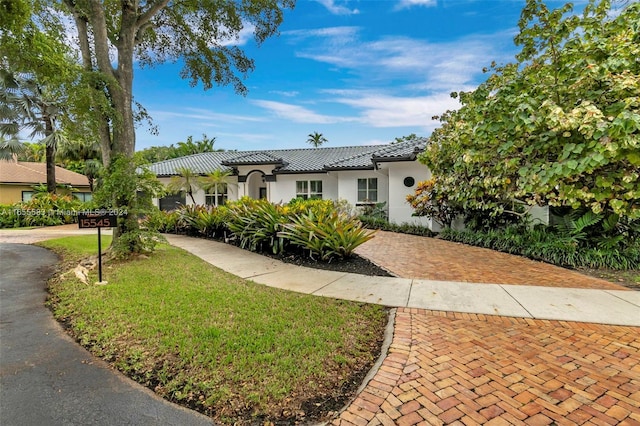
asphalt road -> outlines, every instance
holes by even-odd
[[[58,425],[182,425],[212,425],[212,419],[163,400],[150,391],[125,377],[75,343],[53,318],[51,313],[44,305],[46,296],[45,285],[58,259],[54,254],[43,248],[21,244],[0,244],[0,422],[3,426]]]

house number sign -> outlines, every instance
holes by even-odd
[[[78,220],[79,228],[97,228],[98,232],[98,260],[99,282],[103,282],[102,275],[102,262],[101,239],[101,228],[106,227],[117,227],[117,215],[111,212],[104,210],[99,210],[92,213],[78,212]]]
[[[106,214],[98,213],[96,214],[78,213],[78,220],[79,228],[92,228],[113,227],[117,227],[117,216],[114,214],[104,213]]]

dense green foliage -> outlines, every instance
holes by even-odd
[[[152,172],[145,168],[136,165],[130,157],[118,156],[112,160],[107,168],[103,170],[101,175],[103,183],[95,193],[92,202],[98,208],[111,208],[121,213],[114,231],[113,249],[116,257],[125,257],[131,253],[147,253],[152,251],[158,241],[158,235],[151,229],[140,229],[138,225],[139,218],[153,210],[152,198],[160,196],[164,190],[163,186]],[[125,210],[118,206],[128,206]]]
[[[194,141],[193,136],[188,136],[187,140],[178,142],[176,145],[172,144],[168,146],[154,146],[143,149],[135,153],[136,160],[140,163],[145,164],[150,164],[170,159],[182,157],[189,155],[197,154],[207,152],[222,151],[214,148],[216,137],[210,138],[204,133],[201,140]]]
[[[84,203],[72,195],[68,195],[52,194],[45,191],[35,194],[33,198],[26,202],[17,203],[13,205],[0,206],[0,228],[13,228],[35,226],[52,226],[73,223],[77,221],[76,215],[78,211],[83,210],[90,207],[89,204]]]
[[[256,200],[247,197],[235,202],[228,203],[228,207],[230,214],[230,220],[228,224],[229,229],[235,238],[237,238],[240,247],[253,251],[265,251],[269,249],[275,254],[284,251],[285,240],[279,234],[283,226],[289,219],[283,206],[271,203],[265,199]]]
[[[312,259],[317,256],[322,260],[329,260],[333,258],[342,258],[349,257],[357,247],[373,238],[374,233],[365,229],[359,221],[336,210],[328,211],[316,211],[309,209],[308,211],[291,217],[291,222],[282,226],[278,236],[303,249],[308,250]]]
[[[501,66],[494,65],[488,79],[472,92],[453,93],[463,104],[459,110],[447,112],[440,117],[442,126],[434,131],[427,149],[420,157],[436,178],[433,199],[462,210],[486,210],[493,213],[510,211],[516,199],[532,204],[587,208],[596,213],[611,212],[632,218],[640,218],[640,61],[640,3],[630,1],[620,13],[612,13],[609,0],[590,1],[581,17],[571,13],[571,5],[550,12],[542,0],[528,0],[521,16],[519,34],[514,41],[523,48],[517,56],[517,62]]]
[[[557,224],[553,226],[541,226],[531,227],[524,224],[510,224],[502,227],[469,229],[464,231],[457,231],[446,229],[440,233],[440,238],[519,255],[565,267],[578,267],[624,269],[640,269],[640,221],[626,219],[614,214],[607,215],[594,213],[590,210],[584,209],[572,211],[556,219]]]
[[[223,206],[184,206],[171,212],[157,212],[149,215],[145,222],[145,227],[163,232],[181,233],[236,242],[240,247],[253,251],[281,254],[285,252],[300,253],[326,261],[336,258],[345,258],[351,256],[356,248],[373,237],[373,232],[365,230],[358,218],[350,214],[350,209],[342,203],[336,203],[331,200],[310,200],[294,199],[286,205],[274,204],[262,199],[258,200],[244,197],[239,200],[227,203]]]

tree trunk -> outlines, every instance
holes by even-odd
[[[57,186],[56,181],[56,166],[55,162],[56,148],[55,141],[51,141],[46,144],[46,172],[47,192],[52,194],[56,193]],[[50,117],[46,116],[44,117],[45,123],[45,136],[49,136],[53,134],[53,125]]]

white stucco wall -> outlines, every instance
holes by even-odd
[[[414,193],[419,181],[431,179],[431,174],[428,168],[424,165],[416,161],[406,161],[404,162],[381,163],[379,167],[387,172],[389,176],[389,199],[388,203],[389,221],[398,224],[407,223],[431,227],[432,226],[431,219],[424,217],[412,217],[413,209],[406,200],[406,196]],[[404,181],[408,177],[412,177],[414,181],[413,185],[409,187],[405,186]]]
[[[385,172],[378,170],[355,170],[353,171],[348,171],[330,172],[338,176],[338,199],[345,200],[353,206],[357,206],[358,203],[357,198],[357,180],[367,178],[378,178],[378,198],[377,203],[386,202],[388,205],[389,195],[389,180]]]
[[[270,201],[276,203],[286,203],[296,197],[296,181],[322,180],[323,199],[338,199],[338,181],[335,175],[324,173],[318,173],[316,174],[283,174],[277,175],[276,182],[270,182]]]

